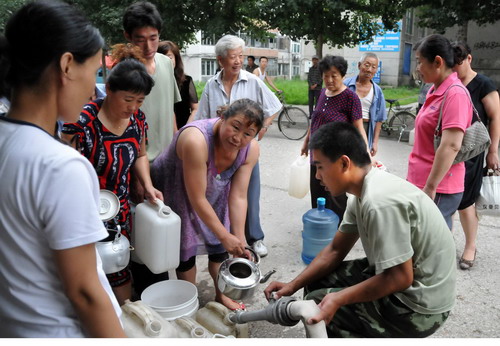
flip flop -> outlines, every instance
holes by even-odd
[[[234,309],[227,308],[230,310],[234,312],[239,311],[246,311],[246,307],[244,303],[242,302],[238,302],[234,300],[232,300],[232,302],[236,303],[240,306],[238,308]]]

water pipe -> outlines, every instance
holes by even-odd
[[[299,301],[292,297],[283,297],[277,300],[272,297],[269,301],[269,305],[263,309],[255,311],[238,311],[229,315],[228,318],[234,323],[244,323],[264,320],[274,324],[278,324],[284,326],[295,326],[299,321],[303,321],[306,332],[306,337],[311,338],[327,338],[326,326],[324,320],[312,325],[307,323],[308,319],[318,314],[320,311],[319,307],[312,301]]]

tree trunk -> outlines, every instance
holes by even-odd
[[[322,34],[319,34],[315,43],[316,53],[316,55],[320,58],[318,59],[322,59],[323,55],[322,53],[323,51],[323,45],[324,41],[323,36]]]
[[[465,42],[467,42],[468,30],[468,21],[467,21],[458,27],[457,36],[457,40]]]

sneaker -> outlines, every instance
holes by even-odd
[[[261,257],[263,257],[267,256],[268,252],[268,250],[262,240],[256,240],[252,246],[253,250]]]

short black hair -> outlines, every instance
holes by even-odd
[[[371,164],[371,159],[367,151],[366,143],[356,127],[350,123],[344,122],[331,122],[320,127],[313,135],[310,141],[309,148],[312,150],[319,150],[334,163],[339,158],[343,155],[347,155],[356,166],[361,167]]]
[[[148,95],[154,85],[154,80],[148,73],[144,65],[144,64],[134,59],[130,58],[122,61],[113,67],[106,82],[110,90],[114,92],[119,91],[126,91],[139,94],[140,93],[144,93],[144,95]]]
[[[259,62],[260,62],[263,60],[261,59],[265,59],[269,61],[269,60],[266,56],[262,56],[259,58]]]
[[[49,65],[59,66],[60,57],[67,52],[71,53],[77,63],[82,64],[88,59],[94,56],[104,45],[104,40],[99,32],[83,15],[76,7],[59,1],[49,1],[45,0],[28,3],[11,16],[5,27],[5,37],[0,39],[0,83],[5,88],[10,86],[14,89],[20,86],[31,86],[38,83],[43,73]]]
[[[454,53],[455,64],[461,64],[467,57],[467,56],[471,54],[471,49],[469,45],[465,42],[461,41],[453,41],[452,46]]]
[[[319,69],[321,73],[322,74],[326,72],[332,68],[333,67],[337,68],[343,78],[345,76],[347,71],[348,65],[347,61],[342,57],[340,56],[327,55],[327,56],[320,60],[319,65]]]
[[[264,113],[262,107],[256,102],[252,100],[247,98],[243,98],[235,101],[228,106],[219,107],[218,113],[219,115],[221,111],[222,117],[227,120],[239,114],[243,115],[247,121],[251,124],[255,124],[257,128],[257,133],[262,129],[264,122]]]
[[[140,1],[132,4],[127,8],[124,14],[123,19],[123,28],[127,34],[131,35],[134,30],[139,28],[150,27],[156,28],[160,33],[162,26],[163,22],[160,14],[155,5],[149,2],[145,1]]]
[[[249,59],[253,59],[251,60],[255,61],[255,56],[251,55],[250,55],[246,58]]]

